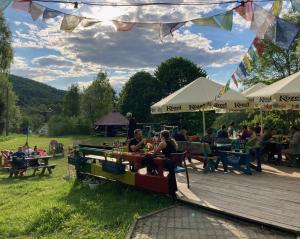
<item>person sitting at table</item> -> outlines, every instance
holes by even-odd
[[[257,121],[254,128],[255,135],[256,134],[258,136],[260,136],[261,132],[261,128],[259,123]]]
[[[276,164],[277,163],[281,162],[281,158],[282,158],[280,145],[277,144],[272,141],[272,136],[277,133],[276,132],[275,130],[271,128],[271,129],[266,128],[263,135],[262,136],[260,142],[261,147],[262,145],[263,152],[267,154],[268,158],[268,162],[270,162],[274,160],[274,156],[276,155],[278,156],[277,160]]]
[[[19,170],[24,169],[26,169],[26,163],[25,156],[26,156],[24,152],[23,151],[23,147],[19,146],[17,152],[13,153],[12,156],[12,168]],[[20,171],[22,177],[24,172],[23,170],[21,173]]]
[[[152,156],[152,160],[155,155],[158,155],[162,153],[165,157],[163,163],[165,169],[169,172],[168,177],[169,193],[173,198],[173,200],[176,196],[177,186],[175,173],[175,169],[176,165],[175,164],[171,159],[171,155],[172,153],[176,153],[177,149],[177,144],[175,140],[170,138],[170,134],[168,130],[164,130],[160,133],[160,137],[161,141],[160,143],[154,152]]]
[[[141,129],[135,129],[134,132],[134,138],[130,139],[128,146],[129,153],[130,152],[136,152],[144,148],[146,142],[144,138],[143,140],[143,134]]]
[[[251,137],[253,133],[253,132],[249,130],[247,126],[243,126],[242,131],[240,137],[242,139],[247,139]]]
[[[282,155],[284,155],[287,161],[288,165],[292,165],[291,164],[294,159],[296,155],[300,155],[300,132],[298,127],[296,126],[291,126],[289,130],[289,147],[288,149],[284,149],[280,152],[282,152]]]
[[[187,131],[184,129],[182,129],[174,135],[174,139],[177,141],[188,141]]]
[[[28,143],[24,143],[26,144],[22,147],[22,151],[26,154],[24,155],[29,156],[35,151],[33,149],[29,147]]]
[[[212,128],[208,128],[206,131],[206,135],[204,136],[203,137],[201,141],[202,143],[206,143],[210,145],[211,146],[213,146],[214,141],[213,132]]]
[[[226,126],[224,125],[220,126],[222,127],[217,131],[217,136],[215,136],[219,139],[223,139],[228,138],[228,134],[226,130]]]
[[[234,128],[235,123],[233,122],[231,122],[228,128],[228,136],[229,138],[233,138],[234,136],[235,129]]]

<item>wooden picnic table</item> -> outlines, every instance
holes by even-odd
[[[56,165],[57,164],[49,164],[49,159],[53,156],[40,156],[36,155],[38,156],[33,156],[25,157],[26,165],[23,169],[13,168],[13,165],[10,169],[10,177],[12,177],[15,173],[16,177],[19,171],[26,171],[30,169],[33,169],[33,175],[32,173],[33,177],[39,169],[42,169],[41,175],[44,175],[46,171],[46,170],[50,173],[48,174],[52,174],[52,169],[54,169]],[[12,163],[13,162],[13,158],[9,161]]]

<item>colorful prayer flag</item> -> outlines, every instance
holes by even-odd
[[[239,64],[239,68],[244,76],[245,78],[247,75],[246,68],[244,64],[242,62]]]
[[[0,3],[0,11],[4,11],[9,5],[12,1],[13,0],[2,0]]]
[[[90,27],[101,22],[102,21],[100,21],[93,19],[88,18],[84,18],[81,22],[81,26],[86,27]]]
[[[245,77],[240,68],[238,66],[235,72],[239,79],[241,80],[245,78]]]
[[[118,32],[119,31],[129,31],[134,27],[135,23],[136,22],[125,22],[113,20],[114,21],[112,21]]]
[[[14,0],[13,5],[12,3],[12,8],[22,11],[29,12],[31,3],[31,0]]]
[[[225,13],[220,14],[213,16],[213,18],[218,26],[222,29],[225,30],[230,31],[232,30],[233,20],[233,11],[231,10],[232,11],[228,11]]]
[[[229,79],[224,86],[221,87],[219,91],[218,96],[215,98],[219,98],[227,92],[230,88],[230,79]]]
[[[253,3],[251,0],[244,3],[240,5],[240,6],[235,9],[237,13],[241,16],[247,21],[252,21],[253,15]]]
[[[255,47],[259,56],[262,56],[263,52],[264,52],[265,46],[262,40],[257,37],[256,37],[253,42],[253,44]]]
[[[236,78],[236,74],[234,73],[233,72],[232,79],[236,87],[238,88],[238,82]]]
[[[272,14],[275,16],[279,16],[280,13],[282,9],[283,4],[283,0],[274,0],[272,7]]]
[[[204,26],[213,27],[219,27],[219,26],[216,22],[213,17],[202,17],[204,18],[200,18],[191,20],[191,22],[193,22],[195,24]]]
[[[60,27],[60,30],[65,30],[63,31],[71,32],[79,25],[83,18],[78,16],[68,15],[64,15],[64,17]]]
[[[52,9],[46,8],[43,14],[43,21],[47,21],[46,20],[60,16],[64,15],[63,14],[62,12]]]
[[[255,64],[256,64],[257,61],[259,56],[258,55],[257,53],[254,45],[253,45],[248,49],[248,53],[254,65]]]
[[[32,2],[30,6],[30,11],[29,11],[34,22],[35,21],[39,18],[39,17],[43,15],[44,9],[44,7],[40,5],[33,2]]]
[[[282,19],[277,17],[276,20],[276,42],[274,43],[280,47],[286,49],[288,49],[297,35],[300,30],[300,26],[296,24],[291,23]]]
[[[178,29],[184,25],[185,25],[186,22],[179,22],[177,23],[164,23],[160,24],[160,36],[164,37],[170,34],[171,34]]]
[[[256,5],[255,4],[255,8],[253,18],[251,25],[251,30],[253,30],[256,34],[257,37],[261,39],[264,39],[264,36],[268,29],[270,25],[272,25],[274,22],[275,16],[268,12],[262,8]]]
[[[251,71],[252,67],[250,60],[247,54],[245,54],[243,58],[243,62],[245,66],[248,73]]]

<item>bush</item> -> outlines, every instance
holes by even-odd
[[[248,113],[244,112],[234,112],[232,113],[228,113],[220,114],[215,120],[212,125],[213,128],[215,129],[219,129],[221,125],[226,124],[224,125],[229,126],[231,122],[235,122],[236,127],[237,127],[246,121],[247,121],[248,117]]]
[[[50,119],[48,123],[49,131],[49,135],[52,136],[75,135],[88,134],[90,134],[91,130],[88,121],[79,117],[71,117],[55,116]]]

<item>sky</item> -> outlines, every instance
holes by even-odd
[[[161,62],[173,56],[182,56],[192,61],[206,70],[210,79],[225,84],[237,67],[255,37],[254,33],[249,28],[249,23],[235,13],[233,18],[234,24],[231,32],[215,28],[199,26],[188,24],[171,35],[161,39],[157,31],[143,28],[135,28],[127,32],[117,32],[108,24],[96,25],[90,28],[78,29],[71,33],[67,33],[59,30],[62,19],[56,18],[45,23],[40,19],[34,22],[29,14],[9,7],[5,11],[5,16],[13,35],[14,61],[11,68],[11,73],[17,75],[25,77],[65,90],[73,83],[77,83],[82,87],[87,87],[92,81],[100,70],[107,72],[112,86],[118,92],[134,72],[142,70],[152,73]],[[60,4],[42,3],[42,5],[66,12],[97,19],[104,21],[112,20],[164,22],[174,22],[206,16],[211,16],[233,8],[236,4],[196,6],[162,6],[128,7],[100,7],[79,5],[78,10],[69,4]],[[260,6],[271,9],[271,2]],[[290,6],[285,1],[285,10]]]

